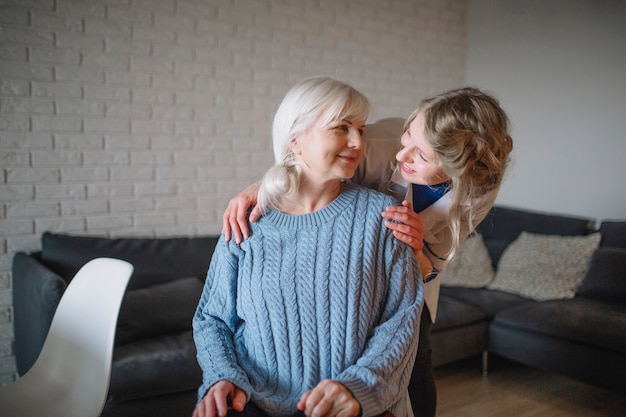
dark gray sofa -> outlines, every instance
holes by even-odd
[[[435,366],[483,353],[483,372],[487,372],[487,354],[496,354],[537,368],[559,373],[591,384],[626,393],[626,221],[604,221],[596,231],[590,219],[541,213],[504,207],[495,207],[477,229],[483,238],[495,269],[506,248],[524,231],[540,234],[566,236],[579,236],[597,232],[601,234],[600,245],[594,254],[585,277],[574,298],[544,301],[537,301],[510,293],[482,288],[469,288],[442,286],[438,319],[433,327],[431,344]]]
[[[118,257],[134,264],[135,270],[120,310],[109,394],[103,416],[190,416],[195,403],[197,388],[201,381],[201,372],[197,364],[191,330],[191,319],[202,288],[204,277],[217,240],[216,236],[180,238],[107,238],[44,233],[41,252],[16,254],[13,263],[13,282],[15,341],[18,372],[22,375],[31,367],[39,353],[58,302],[71,277],[88,260],[102,256]],[[626,222],[604,222],[599,229],[603,237],[584,282],[575,299],[538,302],[509,293],[481,288],[442,287],[437,321],[433,328],[431,344],[435,366],[480,354],[490,352],[543,369],[559,372],[604,387],[626,391]],[[539,233],[565,235],[584,235],[592,232],[589,219],[550,215],[496,206],[479,227],[495,267],[505,249],[523,230]]]

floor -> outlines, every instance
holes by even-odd
[[[437,417],[571,417],[626,417],[626,396],[583,383],[563,376],[538,370],[492,355],[489,360],[491,369],[487,376],[481,376],[481,358],[477,357],[436,368],[435,373],[438,392],[438,408]]]

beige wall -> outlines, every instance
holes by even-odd
[[[15,252],[38,250],[42,231],[113,236],[155,236],[219,234],[221,214],[231,196],[261,175],[272,162],[269,126],[277,104],[291,84],[309,75],[330,74],[355,85],[370,97],[375,107],[374,117],[407,116],[421,98],[464,83],[466,46],[466,0],[391,0],[332,0],[304,1],[240,0],[222,1],[192,0],[147,1],[127,0],[8,0],[0,4],[0,198],[0,385],[15,378],[12,320],[11,261]]]

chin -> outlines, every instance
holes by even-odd
[[[404,180],[410,183],[415,184],[420,184],[420,182],[417,177],[409,174],[404,171],[401,171],[401,175]]]
[[[339,176],[343,179],[347,179],[352,178],[355,174],[356,170],[346,170]]]

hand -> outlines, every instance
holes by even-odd
[[[387,207],[386,211],[382,213],[382,217],[386,219],[385,226],[392,230],[395,237],[411,246],[416,256],[422,251],[423,247],[424,229],[420,215],[414,212],[408,202],[404,200],[401,206],[391,206]]]
[[[246,403],[247,396],[245,392],[230,382],[225,380],[220,380],[211,387],[203,399],[199,402],[194,411],[192,417],[226,417],[228,410],[228,405],[230,399],[233,407],[234,411],[242,412]]]
[[[226,241],[230,241],[232,234],[234,233],[237,245],[249,237],[249,230],[246,215],[249,208],[257,204],[257,197],[259,186],[258,182],[249,186],[230,200],[228,205],[223,215],[223,223],[222,232]],[[256,205],[251,212],[249,218],[249,222],[255,222],[261,217],[261,211]]]
[[[322,380],[314,389],[304,393],[297,405],[298,410],[303,411],[306,417],[355,417],[360,414],[361,408],[359,403],[348,389],[342,384],[336,381],[330,380]]]

